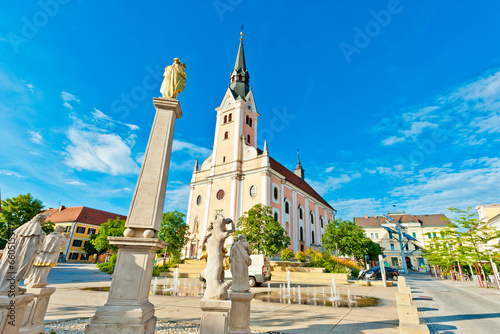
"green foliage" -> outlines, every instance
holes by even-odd
[[[256,204],[249,211],[244,213],[238,220],[237,225],[240,233],[244,235],[249,243],[254,253],[263,254],[270,256],[276,254],[290,245],[290,238],[286,235],[286,231],[281,226],[272,216],[272,212],[271,207],[260,204]]]
[[[108,274],[113,274],[114,268],[115,263],[116,265],[117,255],[115,254],[111,256],[108,262],[100,263],[97,264],[97,267],[102,271]]]
[[[295,255],[295,257],[294,257],[297,261],[301,262],[305,262],[306,260],[306,253],[305,253],[302,251],[298,251]]]
[[[41,213],[44,207],[42,201],[35,198],[29,193],[25,194],[22,194],[16,197],[6,199],[1,201],[3,211],[0,215],[0,249],[5,248],[7,241],[11,236],[13,231],[33,218],[36,214]],[[45,225],[50,234],[50,224],[43,224],[41,229]]]
[[[281,251],[281,260],[286,261],[292,258],[293,258],[294,254],[293,251],[287,248],[286,248]]]
[[[309,249],[306,251],[310,259],[308,266],[313,267],[325,268],[326,272],[331,273],[348,273],[352,276],[358,277],[359,272],[359,267],[357,263],[351,260],[338,258],[332,255],[326,251],[322,253]]]
[[[182,249],[187,243],[189,234],[188,227],[184,220],[185,215],[177,211],[168,211],[163,214],[162,219],[162,224],[161,229],[159,233],[159,238],[167,242],[167,246],[166,253],[171,255],[175,260],[180,258]]]
[[[98,235],[95,234],[91,235],[88,242],[85,242],[84,247],[85,252],[90,256],[97,254],[99,255],[105,252],[106,251],[102,250],[98,251],[95,247],[93,243],[93,239],[94,240],[98,237],[96,236]]]
[[[172,259],[171,261],[167,261],[165,264],[165,266],[161,265],[158,265],[154,266],[153,271],[153,276],[159,276],[161,272],[168,272],[169,268],[175,268],[177,267],[179,263],[183,263],[183,259],[182,261],[177,259]]]
[[[364,261],[367,254],[372,258],[377,258],[379,254],[382,254],[382,250],[380,246],[367,237],[366,237],[363,229],[352,221],[338,219],[328,224],[322,239],[323,246],[328,250],[332,252],[338,251],[338,254],[342,254],[347,256],[351,256],[360,261]]]
[[[117,217],[116,219],[110,219],[105,223],[101,225],[99,232],[95,238],[91,238],[91,242],[97,252],[103,253],[108,251],[108,249],[115,251],[119,251],[117,247],[109,244],[107,237],[109,236],[114,237],[122,237],[125,229],[125,221]]]
[[[55,224],[50,221],[51,220],[48,220],[41,223],[41,227],[42,229],[47,235],[51,233],[55,230]]]

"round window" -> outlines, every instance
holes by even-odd
[[[257,194],[256,187],[257,186],[253,185],[250,188],[250,196],[253,198],[255,198]]]
[[[200,205],[202,200],[201,195],[198,195],[197,199],[196,200],[196,204],[199,205]]]
[[[217,200],[221,200],[224,199],[225,195],[225,191],[222,189],[218,190],[218,191],[216,195]]]

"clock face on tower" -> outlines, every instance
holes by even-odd
[[[246,106],[248,111],[251,112],[252,112],[252,107],[248,102]]]

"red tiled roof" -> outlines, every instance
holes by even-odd
[[[65,222],[78,222],[96,225],[100,226],[101,224],[105,223],[110,219],[116,219],[117,217],[121,219],[126,220],[126,216],[104,211],[81,206],[82,207],[72,207],[68,208],[62,207],[62,211],[58,208],[53,209],[53,208],[44,211],[44,214],[50,214],[45,220],[49,220],[54,223]]]
[[[390,215],[396,222],[400,221],[403,223],[408,223],[412,220],[416,220],[423,226],[445,226],[450,222],[448,218],[443,214],[416,215],[405,214],[403,215]],[[363,227],[375,227],[379,226],[383,223],[385,223],[385,219],[379,215],[375,217],[354,217],[354,221],[356,225]]]
[[[329,209],[334,210],[329,203],[320,196],[308,183],[292,172],[284,166],[271,157],[269,157],[270,167],[284,176],[286,180],[323,204]]]

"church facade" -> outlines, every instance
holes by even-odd
[[[262,150],[257,148],[258,122],[259,115],[249,83],[249,73],[246,67],[243,45],[243,38],[241,37],[235,65],[230,77],[230,82],[220,105],[217,109],[213,152],[200,166],[197,161],[192,175],[187,215],[186,219],[189,225],[190,239],[184,250],[184,257],[198,257],[201,252],[201,244],[210,223],[214,218],[216,212],[221,212],[224,217],[232,219],[236,223],[239,217],[253,206],[260,203],[271,207],[274,219],[279,222],[291,239],[291,249],[295,252],[312,247],[319,247],[327,224],[335,218],[335,209],[317,193],[304,179],[304,171],[298,158],[296,169],[292,172],[270,156],[266,142]]]

